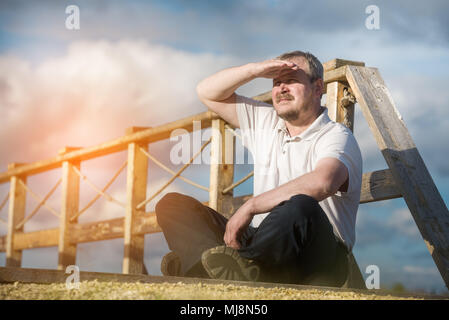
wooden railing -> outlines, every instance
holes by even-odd
[[[154,212],[145,212],[146,203],[160,193],[176,178],[180,178],[193,185],[209,191],[209,200],[206,204],[229,217],[250,195],[233,198],[233,188],[252,176],[250,174],[234,184],[234,165],[224,158],[234,154],[235,137],[227,139],[229,132],[233,133],[232,127],[211,111],[196,115],[153,128],[129,128],[125,136],[88,148],[65,147],[57,157],[28,164],[10,164],[6,172],[0,173],[0,183],[10,183],[10,191],[0,204],[0,210],[9,202],[8,221],[8,234],[0,238],[0,252],[6,252],[6,267],[21,267],[22,250],[53,246],[58,246],[58,269],[63,270],[69,265],[75,264],[77,243],[81,243],[119,238],[124,238],[123,273],[142,273],[146,270],[143,262],[144,242],[144,235],[161,231],[157,223]],[[210,141],[211,149],[210,181],[209,188],[203,187],[181,176],[182,171],[192,162],[193,158],[176,173],[167,168],[148,152],[148,145],[154,142],[167,139],[175,129],[184,129],[191,133],[195,128],[193,123],[201,120],[201,129],[213,128]],[[327,95],[327,105],[331,119],[343,122],[352,129],[354,106],[354,101],[347,99],[346,65],[363,65],[363,63],[335,59],[325,64],[325,79]],[[111,180],[102,188],[97,186],[80,172],[81,162],[125,150],[128,152],[127,162],[123,164]],[[395,198],[401,196],[389,169],[363,174],[361,203]],[[78,218],[94,202],[101,196],[122,206],[125,212],[124,217],[97,222],[85,223],[78,223]],[[26,184],[28,177],[56,168],[62,168],[62,177],[44,198],[37,196]],[[59,228],[24,233],[24,224],[43,206],[59,217]],[[172,174],[172,178],[154,194],[147,198],[147,172],[149,159]],[[121,203],[107,194],[107,189],[117,176],[127,166],[126,203]],[[98,194],[80,211],[79,204],[80,179],[85,180]],[[62,205],[59,211],[50,207],[46,201],[60,183],[62,187]],[[27,193],[39,200],[39,205],[25,217],[25,204]],[[253,98],[271,103],[271,94],[266,93]]]

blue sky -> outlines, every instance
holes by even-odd
[[[336,58],[364,61],[366,65],[379,68],[401,114],[445,202],[449,201],[449,165],[445,157],[449,147],[449,93],[446,88],[449,79],[449,26],[446,18],[449,11],[448,1],[411,2],[407,1],[333,1],[329,0],[307,1],[198,1],[1,1],[0,10],[0,171],[6,170],[7,163],[36,161],[54,156],[58,149],[66,145],[93,145],[121,136],[127,126],[152,126],[205,111],[194,92],[195,84],[204,77],[225,67],[274,57],[283,52],[297,49],[311,51],[323,62]],[[397,199],[380,203],[361,205],[357,220],[357,241],[354,252],[362,271],[370,264],[378,264],[381,272],[381,286],[388,287],[399,281],[410,289],[447,290],[403,200]],[[77,263],[86,270],[121,272],[122,241],[118,240],[80,245]],[[387,168],[359,109],[356,113],[355,133],[362,151],[365,172]],[[83,167],[100,185],[112,175],[125,155],[112,156],[106,167],[103,158]],[[57,260],[56,248],[24,251],[24,266],[55,268]],[[160,258],[168,250],[161,235],[147,236],[146,260],[152,273],[158,274]],[[124,215],[121,211],[107,204],[97,204],[97,214],[87,213],[84,221],[106,219]],[[65,29],[66,5],[78,5],[80,9],[80,30]],[[365,26],[367,5],[378,5],[380,12],[380,30],[368,30]],[[239,89],[240,94],[253,95],[270,90],[270,81],[257,80]],[[42,212],[30,221],[29,231],[58,225],[49,214]],[[36,176],[28,183],[42,189],[42,195],[51,187],[58,175],[56,171],[45,176]],[[195,165],[185,174],[207,186],[209,177],[203,166]],[[150,165],[151,189],[156,190],[168,177]],[[170,189],[191,194],[205,200],[207,193],[193,190],[180,181]],[[168,141],[150,147],[167,164]],[[253,189],[250,180],[236,190],[241,194],[250,193]],[[118,181],[111,189],[119,198],[123,196],[123,185]],[[251,168],[247,165],[237,168],[236,179],[245,175]],[[0,199],[6,194],[8,185],[0,186]],[[58,192],[52,197],[55,208],[59,205]],[[87,191],[82,195],[81,202],[91,199]],[[0,234],[6,234],[6,228],[0,224]],[[6,218],[6,209],[2,209],[0,217]],[[4,254],[0,252],[0,264],[4,263]],[[35,205],[29,199],[28,211]]]

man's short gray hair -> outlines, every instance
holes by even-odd
[[[313,82],[318,79],[323,79],[323,66],[319,60],[312,54],[309,52],[305,52],[297,50],[297,51],[288,52],[281,55],[276,58],[276,59],[283,60],[291,60],[292,58],[303,57],[308,63],[310,74],[308,74],[311,82]]]

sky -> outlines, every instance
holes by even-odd
[[[122,136],[129,126],[155,126],[206,111],[195,93],[195,86],[203,78],[224,68],[272,58],[291,50],[310,51],[323,62],[338,58],[365,62],[367,66],[378,68],[435,183],[446,203],[449,199],[449,164],[445,157],[449,147],[449,92],[446,88],[449,78],[449,5],[447,1],[430,0],[425,2],[398,0],[285,1],[281,0],[235,1],[6,1],[0,1],[0,172],[4,172],[10,162],[32,162],[54,157],[63,146],[92,146]],[[355,255],[363,275],[368,265],[379,265],[381,286],[388,289],[400,281],[408,290],[424,290],[428,292],[448,292],[403,199],[361,205],[357,214]],[[88,271],[121,272],[123,238],[79,245],[77,259],[80,269]],[[362,151],[364,172],[386,169],[386,164],[357,105],[354,135]],[[106,184],[127,157],[122,152],[82,163],[82,172],[99,186]],[[162,234],[146,235],[145,262],[151,274],[159,274],[160,258],[169,251]],[[57,248],[24,250],[22,263],[24,267],[57,268]],[[99,201],[80,218],[80,223],[124,216],[122,208],[104,200]],[[60,169],[29,177],[28,186],[43,197],[59,179]],[[43,208],[25,225],[25,232],[57,227],[59,221]],[[166,140],[150,145],[150,152],[175,171],[180,166],[170,163],[169,151],[174,142]],[[271,89],[269,79],[258,79],[236,90],[239,94],[253,96]],[[170,177],[150,162],[148,195],[155,191]],[[167,190],[189,194],[203,201],[207,200],[207,193],[177,180]],[[207,165],[195,164],[182,175],[208,186]],[[72,31],[66,27],[68,5],[77,5],[80,12],[80,28]],[[379,29],[372,30],[366,27],[366,8],[371,5],[379,7]],[[110,194],[124,202],[126,178],[123,172],[109,189]],[[82,181],[80,200],[81,208],[96,194]],[[251,172],[251,165],[236,166],[235,181]],[[236,195],[252,193],[252,179],[236,189]],[[55,209],[60,207],[60,189],[47,202]],[[27,215],[36,205],[36,200],[27,197]],[[0,184],[0,202],[6,196],[9,186]],[[160,195],[147,206],[147,212],[152,210]],[[6,220],[8,211],[5,207],[0,213],[0,218]],[[0,235],[6,234],[6,226],[0,222]],[[5,254],[0,252],[0,266],[5,264]]]

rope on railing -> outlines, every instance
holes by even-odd
[[[225,129],[229,130],[233,135],[237,137],[242,141],[242,139],[243,139],[241,135],[240,135],[233,129],[227,124],[225,124]]]
[[[86,181],[91,188],[99,194],[105,197],[108,201],[113,202],[119,205],[124,208],[126,208],[126,205],[115,199],[111,196],[105,192],[101,190],[94,184],[85,176],[80,172],[76,166],[73,166],[73,168],[76,174],[81,178]]]
[[[158,166],[164,170],[168,172],[173,175],[176,175],[176,172],[167,167],[159,161],[153,156],[146,151],[145,149],[141,148],[140,148],[142,152],[143,153]],[[209,188],[205,187],[194,182],[180,175],[179,174],[178,178],[189,184],[205,191],[209,191]]]
[[[9,191],[6,195],[6,196],[0,205],[0,211],[1,211],[7,202],[9,198]]]
[[[83,213],[95,203],[110,186],[124,169],[127,165],[127,161],[126,160],[112,178],[105,186],[101,191],[103,193],[97,193],[97,194],[86,206],[70,219],[70,222],[73,222]]]
[[[40,201],[36,207],[32,212],[32,213],[27,216],[20,222],[15,226],[15,229],[18,230],[29,220],[33,217],[44,204],[54,192],[59,185],[62,181],[62,179],[59,179],[52,189],[49,192],[44,198],[42,201]]]
[[[19,183],[24,187],[26,191],[30,193],[37,201],[42,202],[42,205],[48,209],[52,214],[59,218],[59,216],[60,216],[58,212],[46,203],[46,201],[45,201],[31,190],[21,179],[18,179]]]
[[[1,211],[7,202],[9,198],[9,192],[8,192],[5,198],[0,205],[0,211]],[[0,218],[0,222],[6,224],[7,224],[7,221],[3,220],[5,219]]]
[[[211,142],[212,138],[211,136],[208,141],[204,143],[200,149],[183,167],[170,178],[170,180],[163,186],[151,196],[139,204],[137,205],[136,209],[140,209],[153,199],[159,194],[167,187],[177,178],[178,178],[183,171],[190,165],[197,156],[201,154],[204,148]]]
[[[250,178],[254,175],[254,171],[253,171],[246,176],[237,182],[229,186],[222,191],[222,194],[226,194],[228,192],[241,184]]]

